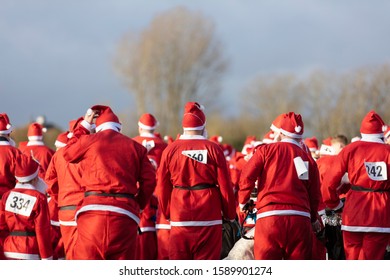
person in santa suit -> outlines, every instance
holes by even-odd
[[[244,167],[240,179],[240,187],[238,196],[241,209],[248,203],[251,193],[255,186],[256,179],[258,182],[258,193],[256,205],[257,210],[256,227],[254,238],[254,259],[267,259],[271,260],[282,259],[311,259],[313,231],[318,232],[321,228],[317,215],[317,211],[320,195],[318,170],[309,153],[303,149],[300,144],[304,130],[304,126],[301,115],[290,112],[283,115],[281,119],[278,135],[282,141],[259,146],[255,153]]]
[[[147,149],[142,145],[121,133],[121,124],[117,116],[110,107],[102,105],[95,105],[89,109],[80,124],[75,130],[72,137],[64,148],[63,156],[67,162],[80,164],[82,175],[80,183],[85,189],[84,198],[76,213],[77,231],[77,236],[73,251],[73,259],[91,259],[96,260],[109,259],[116,260],[135,259],[136,253],[136,242],[140,212],[145,208],[151,197],[156,186],[156,173],[147,156]],[[91,134],[92,124],[96,125],[95,132]]]
[[[40,166],[39,176],[44,179],[47,168],[54,153],[54,151],[46,145],[43,141],[43,135],[44,129],[41,124],[37,123],[30,123],[28,130],[28,140],[27,144],[19,147],[22,152],[28,156],[32,155],[31,156],[39,162]]]
[[[340,222],[340,212],[328,211],[325,210],[326,206],[322,199],[323,181],[328,168],[332,168],[332,165],[337,155],[348,143],[346,136],[340,134],[333,137],[326,138],[322,146],[327,145],[326,149],[323,148],[321,155],[316,161],[319,172],[320,178],[321,199],[319,204],[318,213],[321,218],[324,225],[323,239],[319,240],[314,240],[313,249],[313,253],[314,259],[345,259],[343,248],[343,244],[339,222]],[[339,190],[340,198],[342,198],[344,193],[347,191],[350,186],[346,177],[345,176]]]
[[[61,235],[66,257],[68,260],[72,259],[72,249],[76,239],[77,225],[75,218],[77,207],[82,201],[84,197],[84,189],[81,185],[81,181],[82,171],[79,163],[70,163],[65,160],[63,155],[64,151],[63,148],[66,146],[69,139],[78,125],[83,121],[83,116],[77,119],[69,122],[69,131],[60,134],[55,143],[56,143],[57,149],[51,160],[46,173],[45,180],[49,186],[47,191],[52,201],[56,202],[58,209],[58,217]]]
[[[9,235],[4,239],[4,254],[7,259],[23,259],[28,260],[49,259],[53,259],[53,252],[51,240],[51,227],[46,194],[38,190],[45,189],[43,180],[38,176],[39,168],[39,164],[31,157],[19,157],[16,164],[15,175],[17,182],[14,189],[10,190],[3,195],[0,208],[0,231],[8,231]]]
[[[15,147],[15,143],[11,137],[13,127],[7,114],[2,112],[0,115],[0,200],[4,193],[11,189],[13,189],[16,183],[15,172],[15,168],[17,159],[21,156],[23,156],[22,152],[17,148]],[[5,259],[3,252],[2,246],[2,242],[5,237],[0,230],[0,260]]]
[[[363,119],[360,127],[361,139],[346,146],[338,155],[325,175],[323,182],[323,200],[329,210],[337,210],[344,206],[340,199],[338,190],[344,174],[348,173],[351,188],[346,195],[344,207],[342,211],[342,223],[341,228],[343,236],[345,256],[347,260],[360,260],[364,259],[375,260],[383,259],[390,236],[390,186],[388,176],[390,164],[390,146],[384,144],[383,133],[386,128],[382,118],[372,109]]]
[[[154,194],[143,211],[142,211],[139,224],[139,234],[137,237],[137,248],[136,259],[143,260],[167,259],[166,249],[169,238],[169,230],[167,230],[163,227],[157,230],[156,227],[156,221],[160,227],[162,223],[169,226],[169,222],[160,215],[158,222],[156,220],[158,208],[157,198]],[[156,118],[151,113],[144,113],[140,118],[138,122],[138,127],[139,135],[133,138],[136,141],[144,146],[148,152],[148,158],[157,171],[160,162],[163,150],[167,147],[167,143],[162,138],[158,137],[155,130],[159,124]]]
[[[157,172],[158,177],[156,191],[159,202],[159,208],[171,223],[169,250],[169,260],[186,260],[190,259],[203,260],[220,259],[222,247],[222,219],[233,221],[236,217],[235,210],[235,200],[226,160],[222,150],[219,145],[207,139],[205,127],[206,123],[206,117],[203,110],[205,108],[196,102],[186,102],[182,120],[183,134],[164,150],[159,168]]]
[[[316,160],[319,158],[319,150],[318,141],[316,137],[315,136],[311,137],[305,138],[304,142],[310,151],[311,155],[315,161]]]

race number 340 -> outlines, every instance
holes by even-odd
[[[36,197],[22,193],[12,191],[8,197],[6,203],[5,210],[11,212],[21,215],[29,217],[36,202]]]
[[[374,180],[375,181],[383,181],[387,180],[387,167],[385,162],[367,162],[363,163],[365,164],[366,171],[370,179]]]

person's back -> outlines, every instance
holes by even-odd
[[[96,105],[89,110],[64,149],[64,158],[70,163],[79,163],[82,171],[81,185],[85,187],[84,200],[76,214],[77,220],[78,234],[73,254],[75,259],[134,259],[136,246],[137,225],[139,221],[139,213],[147,204],[155,188],[155,171],[147,156],[147,150],[140,144],[120,133],[121,125],[118,118],[108,106]],[[94,121],[96,115],[96,133],[90,134],[90,129]]]
[[[38,123],[33,123],[29,125],[28,133],[28,137],[29,141],[24,145],[21,146],[20,149],[26,156],[31,156],[40,163],[40,167],[39,176],[43,179],[45,178],[45,174],[51,159],[54,153],[54,151],[46,145],[43,141],[43,134],[44,128]]]
[[[222,247],[222,218],[229,220],[235,219],[235,200],[226,160],[222,150],[219,145],[208,140],[203,136],[205,129],[205,116],[202,108],[198,103],[188,102],[185,107],[182,123],[184,134],[168,146],[164,151],[157,175],[158,177],[156,191],[159,202],[159,207],[167,219],[171,221],[169,252],[169,259],[219,259]]]
[[[317,210],[320,197],[318,171],[314,160],[310,159],[311,155],[301,148],[300,141],[303,131],[303,123],[300,116],[291,112],[284,115],[281,122],[280,135],[282,139],[280,142],[259,146],[255,153],[244,167],[240,179],[239,202],[242,210],[249,199],[254,186],[258,179],[257,189],[258,193],[256,204],[257,212],[254,250],[256,259],[311,259],[312,228],[317,232],[320,228],[317,218]],[[265,228],[268,230],[256,230]]]
[[[44,183],[38,176],[39,165],[30,157],[20,157],[15,172],[15,176],[18,181],[14,189],[10,190],[3,195],[1,204],[0,219],[0,231],[8,231],[9,235],[4,239],[4,255],[9,259],[25,259],[29,260],[40,259],[51,259],[53,255],[51,240],[51,229],[48,205],[46,195],[38,191],[40,183]]]
[[[347,259],[383,259],[390,235],[390,186],[387,173],[390,168],[390,146],[386,145],[383,140],[383,133],[384,123],[380,116],[371,110],[363,119],[360,130],[362,135],[361,140],[349,144],[341,151],[326,175],[323,182],[325,189],[323,195],[324,201],[329,209],[333,209],[342,205],[338,195],[338,188],[342,177],[347,172],[351,187],[347,193],[345,198],[346,202],[342,214],[342,224],[341,229],[343,232],[344,246]]]

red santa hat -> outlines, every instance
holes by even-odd
[[[64,131],[66,132],[63,132],[58,135],[54,144],[56,148],[60,148],[65,147],[69,138],[68,137],[69,132],[68,131]]]
[[[328,138],[323,139],[319,152],[321,156],[324,155],[333,155],[335,154],[334,150],[332,146],[332,137],[328,137]]]
[[[184,109],[184,113],[182,121],[182,124],[183,130],[201,130],[205,128],[206,120],[206,118],[204,112],[203,113],[204,108],[203,106],[196,102],[187,102]]]
[[[28,139],[29,141],[33,141],[42,140],[43,138],[43,132],[47,130],[45,129],[44,129],[42,125],[36,122],[31,124],[30,125],[28,129]]]
[[[114,114],[112,110],[109,106],[100,105],[96,105],[89,108],[92,110],[97,112],[97,116],[95,124],[96,124],[96,132],[97,132],[108,129],[112,129],[118,131],[120,131],[122,127],[118,117]]]
[[[218,135],[215,135],[211,136],[209,140],[218,144],[221,144],[223,140],[223,137]]]
[[[371,110],[363,119],[361,123],[360,132],[363,138],[364,137],[383,137],[384,135],[383,133],[387,128],[384,122],[380,116],[373,110]]]
[[[312,137],[306,138],[304,141],[304,142],[311,152],[315,152],[318,151],[319,147],[318,145],[318,141],[316,137],[314,136]]]
[[[13,128],[10,122],[8,115],[5,113],[1,113],[0,116],[0,134],[4,135],[9,134],[11,133]]]
[[[37,177],[39,172],[39,164],[30,156],[28,157],[23,155],[18,158],[18,159],[16,163],[15,172],[15,177],[18,181],[19,182],[23,183],[28,182]]]
[[[274,139],[275,135],[273,130],[271,130],[265,134],[262,140],[262,142],[266,144],[273,143],[274,141]]]
[[[159,124],[159,123],[155,117],[151,114],[150,113],[146,113],[142,115],[141,116],[138,122],[138,126],[143,129],[148,130],[154,130]]]
[[[302,120],[302,118],[300,114],[296,114],[293,112],[288,112],[290,113],[286,113],[281,121],[280,126],[280,132],[285,135],[292,138],[298,138],[298,139],[302,138],[302,137],[304,130],[304,124]]]
[[[283,119],[284,119],[285,114],[283,114],[285,113],[281,114],[275,118],[270,127],[271,130],[275,132],[279,132],[281,128],[281,124]]]

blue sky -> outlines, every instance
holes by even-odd
[[[222,84],[223,98],[229,103],[238,99],[241,91],[256,75],[288,73],[306,74],[313,70],[345,72],[362,66],[387,64],[390,59],[390,1],[369,0],[323,1],[303,0],[265,1],[243,0],[239,1],[221,0],[176,1],[152,0],[115,0],[111,1],[95,0],[64,1],[54,0],[0,0],[0,92],[2,99],[0,111],[8,113],[14,126],[23,125],[42,114],[50,121],[66,129],[69,120],[79,118],[91,105],[103,103],[111,105],[115,112],[122,113],[131,108],[132,99],[113,69],[112,62],[118,42],[125,33],[131,30],[140,31],[147,27],[155,15],[181,5],[195,11],[201,11],[215,23],[217,35],[222,42],[230,65]]]

